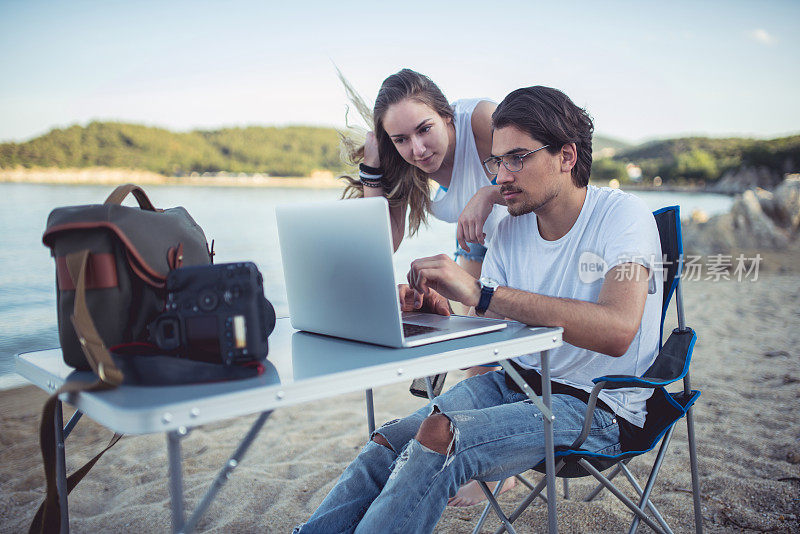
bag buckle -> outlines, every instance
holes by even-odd
[[[105,368],[104,364],[102,362],[98,363],[97,368],[98,375],[103,382],[108,383],[108,378],[105,372]]]

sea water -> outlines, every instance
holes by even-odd
[[[54,269],[53,260],[41,240],[48,214],[53,208],[62,206],[101,203],[113,188],[107,186],[12,184],[0,184],[0,390],[25,383],[14,371],[14,354],[58,346]],[[147,192],[156,207],[184,206],[204,230],[209,241],[215,240],[215,263],[254,261],[263,274],[265,293],[274,306],[279,317],[288,315],[288,311],[274,210],[278,204],[335,199],[340,197],[339,190],[177,186],[147,186]],[[395,273],[398,281],[404,281],[412,259],[442,253],[451,255],[455,248],[455,225],[431,219],[430,226],[422,228],[416,237],[404,240],[395,257]],[[636,192],[653,210],[668,205],[679,204],[685,218],[695,209],[701,209],[710,215],[727,211],[733,200],[728,196],[696,193]],[[323,265],[327,259],[318,257],[307,260]],[[126,204],[135,205],[131,198]]]

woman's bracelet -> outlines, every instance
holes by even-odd
[[[383,174],[382,168],[378,167],[374,167],[367,165],[363,163],[359,163],[359,171],[369,175],[377,175],[379,176]]]
[[[360,171],[359,176],[361,182],[365,187],[378,188],[382,188],[382,174],[370,174]]]
[[[373,188],[382,188],[382,181],[383,171],[381,168],[369,166],[364,163],[359,163],[359,177],[363,186]]]

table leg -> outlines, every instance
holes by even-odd
[[[187,520],[184,524],[182,530],[188,533],[195,531],[200,519],[211,504],[220,490],[227,481],[242,460],[245,454],[254,441],[272,412],[271,411],[262,412],[252,425],[248,432],[242,440],[233,454],[226,463],[213,482],[206,494]]]
[[[512,365],[509,360],[499,360],[500,364],[508,375],[542,412],[543,416],[545,435],[545,453],[548,519],[548,532],[552,534],[557,533],[556,506],[556,500],[554,448],[553,423],[555,419],[551,407],[551,392],[549,362],[549,352],[545,349],[541,352],[542,374],[542,396],[541,400]]]
[[[374,410],[373,395],[373,389],[366,389],[366,402],[368,426],[369,431],[368,440],[372,438],[372,434],[375,430]]]
[[[184,506],[182,472],[182,464],[181,441],[186,434],[186,430],[182,428],[177,431],[168,432],[168,453],[171,505],[171,512],[172,528],[173,532],[182,532],[184,524]]]
[[[57,400],[55,407],[54,423],[56,442],[56,483],[57,487],[61,521],[60,532],[64,534],[69,532],[69,521],[66,472],[65,450],[63,420],[63,408],[61,400]]]
[[[556,492],[553,425],[556,416],[552,415],[550,417],[544,417],[545,427],[545,455],[547,486],[548,531],[551,534],[557,533],[556,501],[557,497]],[[543,350],[541,354],[542,382],[542,394],[544,403],[552,414],[550,373],[549,364],[549,354],[547,350]]]
[[[83,415],[80,411],[76,410],[64,428],[63,433],[63,437],[64,441],[65,441]]]
[[[426,387],[426,391],[428,399],[432,399],[435,397],[433,387],[432,380],[430,376],[426,376],[425,379]]]

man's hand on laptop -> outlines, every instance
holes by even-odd
[[[397,286],[402,311],[420,311],[448,316],[451,315],[451,312],[448,300],[433,290],[429,290],[427,294],[420,293],[404,283]]]
[[[410,287],[419,293],[426,294],[430,291],[434,291],[439,295],[447,299],[457,301],[472,308],[478,304],[480,297],[480,285],[478,281],[446,255],[440,255],[418,259],[412,262],[410,270],[407,276]]]

